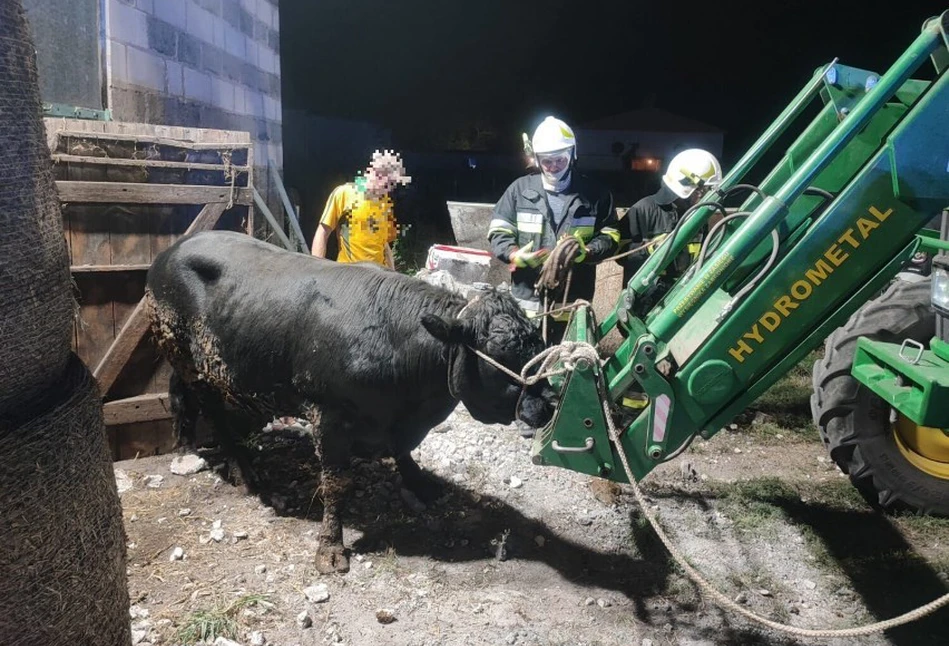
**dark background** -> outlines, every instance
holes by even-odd
[[[733,162],[809,78],[815,68],[838,56],[842,63],[883,72],[918,34],[924,19],[949,8],[949,3],[917,0],[710,2],[657,2],[585,0],[478,0],[474,2],[421,0],[299,0],[281,3],[282,60],[285,104],[326,115],[365,118],[387,125],[403,140],[416,139],[463,120],[486,119],[506,136],[498,136],[499,148],[517,149],[520,131],[529,131],[549,111],[573,124],[639,107],[652,96],[659,107],[717,126],[726,132],[724,162]]]
[[[370,120],[390,129],[397,149],[422,151],[444,149],[445,133],[478,126],[494,135],[486,139],[489,151],[519,153],[521,131],[530,133],[543,116],[554,113],[573,125],[651,104],[724,130],[723,163],[727,171],[820,66],[839,56],[842,64],[884,72],[918,35],[924,20],[949,8],[949,2],[910,0],[890,1],[868,0],[692,2],[478,0],[474,2],[424,0],[295,0],[281,3],[281,45],[284,105],[326,116]],[[430,179],[415,188],[440,198],[495,202],[509,177],[505,176],[469,190]],[[658,178],[611,181],[619,206],[625,206],[656,184]]]

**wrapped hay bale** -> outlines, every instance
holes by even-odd
[[[127,645],[131,642],[122,517],[104,426],[100,393],[87,367],[70,351],[74,308],[67,251],[44,131],[33,47],[19,0],[0,0],[0,644],[6,646]]]
[[[87,367],[74,355],[70,356],[65,377],[49,391],[49,398],[39,404],[35,418],[27,409],[0,418],[0,615],[0,643],[9,646],[35,646],[126,645],[131,642],[125,557],[126,541],[112,463],[106,439],[99,390]]]
[[[75,309],[59,203],[55,188],[42,118],[34,50],[19,1],[3,0],[0,4],[0,415],[19,403],[41,393],[63,374],[71,347],[72,321]]]

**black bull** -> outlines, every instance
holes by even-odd
[[[470,351],[474,347],[516,372],[544,347],[538,332],[507,293],[487,292],[468,304],[463,297],[419,280],[370,265],[345,265],[282,250],[239,233],[206,232],[183,238],[158,256],[148,272],[146,303],[155,340],[174,370],[170,390],[178,443],[193,444],[198,415],[208,418],[221,448],[237,458],[240,433],[260,429],[275,416],[294,415],[312,421],[321,469],[320,492],[324,508],[317,565],[321,572],[348,570],[348,560],[343,546],[340,513],[352,483],[349,468],[351,455],[394,456],[405,486],[425,501],[438,496],[410,454],[436,425],[444,421],[461,400],[474,418],[485,423],[510,423],[517,417],[537,428],[551,419],[553,404],[552,390],[542,382],[524,391],[521,386]],[[248,461],[239,462],[243,481],[254,492],[257,479]],[[234,425],[234,410],[239,411],[240,429]]]

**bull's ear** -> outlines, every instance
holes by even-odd
[[[465,342],[465,328],[463,323],[455,318],[446,318],[441,316],[430,314],[424,314],[421,320],[422,324],[429,333],[435,338],[443,342],[453,344],[461,343]]]

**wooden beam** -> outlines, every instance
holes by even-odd
[[[105,403],[103,409],[105,424],[109,426],[167,419],[172,416],[168,393],[157,393],[143,395]]]
[[[101,132],[77,130],[59,130],[55,132],[58,138],[65,138],[72,137],[84,139],[101,139],[118,141],[122,142],[133,141],[194,150],[233,150],[246,149],[251,145],[248,134],[242,131],[217,131],[204,129],[202,133],[209,134],[218,133],[222,134],[241,135],[249,141],[199,141],[160,136],[143,132],[136,132],[136,128],[124,127],[121,132]],[[147,124],[143,124],[146,128],[151,129]],[[126,126],[135,124],[121,124]]]
[[[52,155],[53,162],[62,163],[82,163],[106,165],[163,168],[169,168],[187,170],[211,170],[224,171],[226,167],[222,164],[198,163],[169,161],[148,159],[130,159],[103,157],[74,155],[57,153]],[[248,166],[231,166],[232,170],[238,172],[248,172]]]
[[[295,245],[291,242],[282,229],[256,189],[252,187],[254,202],[264,215],[276,235],[288,251],[298,251]]]
[[[56,181],[61,202],[96,203],[188,204],[228,203],[231,198],[231,186],[221,186],[109,182]],[[252,189],[244,187],[234,187],[233,201],[235,205],[249,205],[253,202]]]
[[[147,333],[149,324],[145,311],[144,299],[142,299],[133,311],[109,348],[96,367],[93,374],[99,384],[102,396],[106,397],[123,368]],[[213,228],[226,208],[226,204],[218,202],[207,204],[187,229],[184,235]]]
[[[117,265],[79,265],[70,267],[71,273],[93,273],[110,272],[133,271],[145,271],[149,269],[150,264],[121,264]]]

